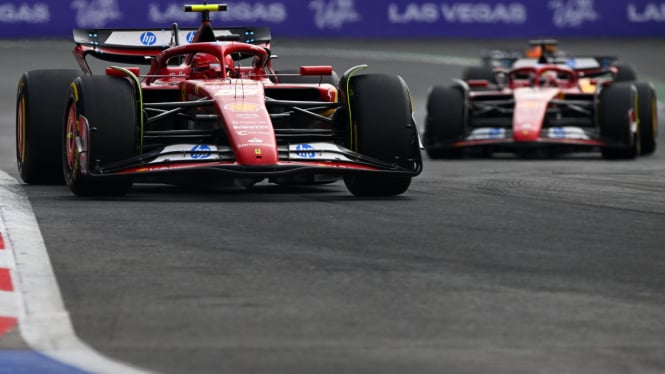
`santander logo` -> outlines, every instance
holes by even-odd
[[[76,0],[71,2],[71,8],[77,9],[76,20],[78,27],[86,27],[97,28],[106,26],[108,21],[117,20],[122,18],[122,14],[120,11],[116,0]]]
[[[579,27],[586,22],[595,22],[600,18],[594,8],[594,0],[552,0],[549,4],[554,11],[553,14],[553,22],[556,27],[561,28],[575,28]]]
[[[314,22],[317,28],[322,29],[339,29],[346,23],[353,22],[357,22],[361,20],[359,13],[355,9],[354,0],[314,0],[309,3],[309,8],[314,10]]]

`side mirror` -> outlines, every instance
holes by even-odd
[[[332,66],[301,66],[300,69],[299,74],[302,75],[306,76],[319,75],[332,75],[333,71],[333,70]]]

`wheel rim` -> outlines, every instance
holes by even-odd
[[[66,165],[69,172],[71,172],[75,169],[78,158],[78,153],[76,141],[77,137],[81,134],[80,123],[79,119],[76,113],[76,109],[74,104],[69,106],[67,120],[65,138],[65,143]]]
[[[19,101],[17,111],[17,115],[16,126],[17,124],[16,133],[17,159],[18,165],[20,169],[23,162],[25,155],[25,97],[21,94]]]

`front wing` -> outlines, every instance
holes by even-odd
[[[608,139],[604,139],[599,136],[596,129],[588,129],[572,126],[566,127],[553,127],[542,129],[538,138],[531,141],[518,141],[514,139],[513,130],[504,128],[477,128],[464,137],[450,142],[437,142],[429,143],[429,149],[450,149],[469,148],[486,149],[499,152],[500,151],[510,152],[522,149],[535,149],[539,148],[572,152],[587,151],[593,151],[603,147],[620,147],[625,145]]]
[[[183,144],[169,145],[157,150],[124,161],[102,166],[93,171],[88,171],[89,175],[97,177],[120,175],[148,176],[159,178],[159,175],[166,174],[170,175],[193,172],[215,174],[225,174],[230,177],[247,178],[266,178],[305,174],[320,174],[335,175],[377,173],[408,176],[417,176],[422,170],[422,162],[420,158],[408,161],[408,167],[395,163],[388,163],[365,156],[333,143],[320,142],[318,143],[303,143],[278,146],[279,162],[273,165],[261,166],[243,165],[236,162],[232,148],[227,146],[200,144]]]

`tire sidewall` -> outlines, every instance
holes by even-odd
[[[67,92],[67,88],[81,72],[74,70],[34,70],[23,73],[19,81],[17,90],[16,111],[16,147],[17,169],[22,180],[27,183],[35,184],[63,184],[63,174],[60,161],[61,145],[59,141],[63,106]]]
[[[634,84],[636,88],[638,97],[639,140],[642,154],[649,154],[654,152],[656,147],[655,138],[657,134],[657,119],[656,96],[654,87],[649,82],[635,82]]]
[[[637,129],[637,134],[633,133],[629,116],[630,111],[637,111],[637,90],[632,82],[617,82],[603,89],[600,94],[599,126],[601,138],[609,142],[611,146],[606,146],[601,149],[604,157],[611,159],[623,159],[634,158],[639,152],[639,125]]]
[[[429,94],[427,101],[427,110],[425,124],[425,136],[427,140],[427,144],[440,143],[448,143],[457,140],[463,136],[465,132],[465,99],[463,91],[457,87],[437,86],[433,86]]]
[[[80,196],[111,195],[124,195],[131,186],[131,178],[127,176],[101,176],[97,163],[107,164],[129,158],[136,155],[136,144],[138,113],[134,94],[129,83],[123,78],[104,76],[84,76],[76,79],[70,88],[62,133],[63,152],[61,158],[67,184],[73,193]],[[81,141],[87,156],[87,161],[82,159],[78,150],[74,150],[73,165],[68,164],[67,142],[73,142],[76,136],[81,136]],[[68,131],[70,108],[76,118],[77,123],[71,135]]]
[[[349,147],[360,154],[391,164],[396,164],[403,168],[410,168],[421,162],[417,130],[413,116],[411,96],[405,81],[400,76],[384,74],[365,74],[350,77],[348,83],[349,91],[347,100],[350,126]],[[357,196],[391,196],[404,193],[411,184],[411,175],[400,175],[361,173],[344,176],[345,184],[351,193]]]

